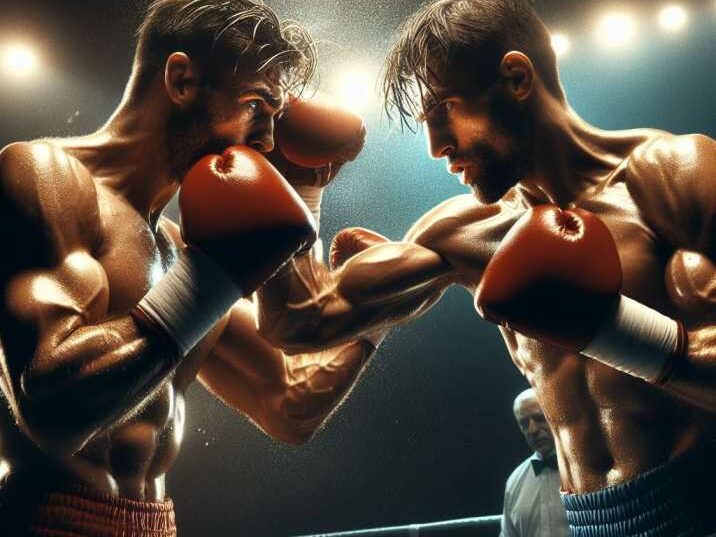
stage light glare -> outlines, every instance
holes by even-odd
[[[11,75],[20,77],[32,75],[36,70],[38,63],[36,53],[29,47],[24,45],[15,44],[6,46],[3,52],[3,65],[6,72]]]
[[[374,78],[369,71],[361,69],[351,69],[343,73],[340,78],[338,91],[340,103],[355,110],[364,110],[376,102],[376,92],[374,88]]]
[[[636,23],[633,17],[627,13],[614,12],[604,15],[599,22],[597,29],[598,36],[605,45],[612,47],[619,47],[628,44],[634,37],[636,33]]]
[[[551,38],[551,44],[557,57],[561,57],[567,54],[570,48],[571,44],[570,39],[564,34],[558,33],[554,33]]]
[[[688,20],[688,15],[686,10],[680,5],[669,5],[662,9],[659,14],[659,23],[662,29],[671,32],[675,32],[684,28]]]

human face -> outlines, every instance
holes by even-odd
[[[523,123],[518,106],[509,100],[501,83],[497,82],[488,88],[477,91],[458,81],[453,82],[449,80],[436,84],[423,101],[423,112],[420,119],[425,122],[430,154],[434,159],[446,158],[449,173],[458,174],[462,183],[469,187],[481,203],[495,203],[522,178],[525,169]]]
[[[535,397],[520,399],[516,404],[514,409],[515,417],[522,433],[531,449],[544,457],[554,452],[554,440],[550,429],[543,413]]]
[[[229,147],[236,145],[245,145],[261,152],[271,152],[274,146],[274,120],[284,109],[284,95],[270,77],[255,73],[238,73],[234,79],[217,89],[205,86],[201,87],[195,100],[186,110],[178,110],[171,117],[169,123],[169,142],[173,168],[178,177],[183,177],[191,166],[205,155],[215,153],[219,154]]]

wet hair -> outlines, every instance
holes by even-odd
[[[286,91],[299,93],[311,82],[316,70],[316,58],[315,45],[308,32],[300,25],[290,20],[280,21],[275,12],[260,0],[155,0],[149,5],[146,15],[137,32],[138,40],[135,56],[135,95],[141,95],[164,68],[168,56],[175,52],[184,52],[200,67],[205,84],[217,88],[241,68],[246,66],[261,72],[278,68],[280,86]]]
[[[548,30],[535,11],[532,0],[436,0],[425,5],[401,26],[398,38],[388,55],[383,74],[382,85],[385,107],[388,117],[394,120],[397,113],[401,125],[410,127],[422,108],[418,96],[422,92],[434,92],[430,80],[440,79],[439,72],[457,65],[471,68],[476,88],[487,87],[498,79],[500,61],[509,50],[519,50],[530,58],[540,78],[551,93],[562,100],[563,96],[557,71],[556,59]]]

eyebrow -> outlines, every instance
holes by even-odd
[[[280,109],[283,107],[284,103],[283,99],[277,96],[272,92],[268,89],[262,86],[256,86],[258,87],[249,88],[241,92],[241,96],[248,94],[255,94],[259,96],[265,100],[272,108],[276,109]]]
[[[421,106],[423,110],[418,113],[415,118],[418,123],[422,123],[426,121],[429,114],[439,103],[445,99],[447,94],[444,89],[436,89],[426,94],[425,98],[421,100]]]

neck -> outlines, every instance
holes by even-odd
[[[547,96],[538,103],[538,117],[535,123],[536,127],[531,138],[534,141],[529,161],[533,164],[526,176],[519,182],[519,190],[530,205],[549,203],[564,207],[569,206],[588,190],[596,185],[622,161],[623,157],[615,153],[614,134],[596,128],[583,121],[566,103]]]
[[[105,125],[92,135],[70,140],[68,149],[80,159],[97,181],[122,196],[151,224],[155,226],[163,210],[178,189],[179,183],[171,171],[166,127],[168,111],[159,98],[147,97],[141,101],[131,100],[126,93],[124,99]]]

